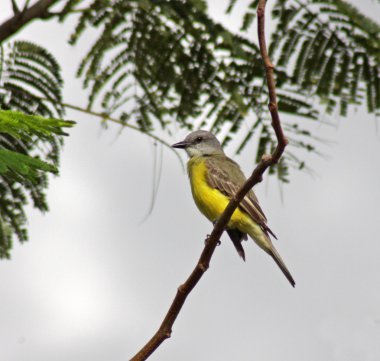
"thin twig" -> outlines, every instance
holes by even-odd
[[[170,144],[161,138],[136,126],[124,122],[116,118],[112,117],[105,113],[96,112],[91,110],[80,107],[72,104],[60,102],[58,104],[64,107],[101,118],[103,120],[107,120],[120,125],[127,128],[132,129],[149,137],[158,142],[175,153],[181,164],[183,167],[183,162],[178,152],[173,149]],[[39,99],[49,101],[49,99],[40,97]]]
[[[284,135],[279,118],[275,87],[274,73],[274,69],[267,52],[265,37],[265,10],[266,0],[260,0],[257,8],[259,41],[262,58],[264,63],[269,94],[269,108],[272,119],[272,123],[277,139],[278,143],[274,151],[271,155],[264,155],[250,176],[237,193],[231,200],[220,218],[218,219],[196,266],[186,282],[179,286],[177,293],[160,327],[153,337],[148,342],[130,361],[139,361],[146,360],[160,345],[163,341],[171,336],[172,327],[187,297],[200,279],[209,266],[210,261],[219,240],[234,211],[249,190],[256,184],[262,181],[263,173],[271,166],[277,163],[282,155],[288,142]]]
[[[30,0],[26,0],[23,7],[23,11],[22,9],[23,12],[27,10],[29,6]]]

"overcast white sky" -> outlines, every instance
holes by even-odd
[[[212,227],[198,212],[192,200],[187,178],[174,154],[165,149],[161,184],[154,211],[145,223],[140,224],[149,207],[154,149],[148,138],[127,129],[118,135],[119,128],[113,126],[107,131],[101,130],[98,119],[75,112],[68,112],[67,117],[78,122],[67,139],[62,157],[60,177],[51,179],[48,193],[50,212],[43,215],[31,209],[29,213],[30,241],[22,246],[15,242],[11,261],[0,261],[0,359],[6,361],[79,361],[128,360],[158,328],[179,286],[191,272],[203,248],[203,240]],[[150,359],[155,360],[184,360],[347,361],[378,361],[380,357],[380,243],[378,232],[380,221],[380,134],[376,132],[375,119],[359,109],[347,118],[330,120],[336,126],[313,126],[314,134],[335,141],[334,146],[322,148],[331,157],[327,160],[311,156],[306,159],[319,176],[315,179],[304,173],[292,173],[290,184],[284,187],[284,199],[282,203],[276,181],[264,182],[256,188],[271,227],[280,239],[276,244],[298,284],[293,290],[272,260],[251,241],[245,243],[247,262],[242,262],[226,236],[216,250],[209,270],[188,299],[174,327],[172,338],[166,341]],[[84,105],[85,97],[78,81],[72,77],[84,48],[67,46],[68,32],[61,25],[36,22],[17,36],[47,46],[62,64],[66,83],[64,95],[67,102]],[[237,159],[247,173],[252,170],[253,144]],[[220,2],[214,0],[211,8],[215,18],[225,19]],[[10,14],[9,0],[1,0],[0,22]],[[365,10],[373,15],[375,7],[370,1],[365,1]],[[186,133],[180,132],[168,142],[180,141]],[[91,41],[90,34],[81,44]]]

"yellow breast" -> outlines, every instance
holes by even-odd
[[[229,198],[222,193],[217,189],[210,187],[207,181],[206,175],[207,173],[207,169],[205,161],[205,157],[194,157],[188,161],[188,170],[193,197],[196,204],[200,211],[212,222],[218,219],[228,204]],[[238,208],[234,213],[228,225],[231,228],[237,228],[243,231],[248,227],[251,227],[252,221],[246,213]]]

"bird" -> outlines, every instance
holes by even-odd
[[[222,214],[229,202],[246,180],[245,176],[240,167],[235,161],[226,156],[220,143],[214,134],[205,130],[192,131],[184,140],[171,145],[173,148],[184,149],[189,157],[187,167],[193,198],[200,212],[214,224]],[[252,188],[245,196],[231,217],[226,230],[239,256],[245,261],[245,253],[241,242],[248,239],[247,235],[262,249],[272,257],[291,285],[295,288],[295,282],[290,272],[273,244],[271,237],[277,238],[267,224],[267,219]]]

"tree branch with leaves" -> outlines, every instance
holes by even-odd
[[[257,0],[252,0],[242,21],[242,32],[233,32],[209,16],[206,0],[171,1],[65,0],[9,0],[14,15],[0,23],[0,108],[49,117],[61,117],[69,107],[62,97],[63,82],[59,63],[46,48],[28,41],[8,39],[36,19],[57,20],[66,25],[68,16],[78,20],[71,33],[70,43],[74,46],[81,41],[87,31],[95,33],[93,45],[80,44],[86,53],[82,59],[78,59],[77,77],[81,80],[88,99],[87,104],[74,105],[100,119],[103,125],[110,121],[127,128],[137,130],[151,138],[165,142],[158,134],[170,136],[179,129],[205,128],[218,135],[223,134],[222,143],[225,147],[231,140],[238,139],[235,154],[239,154],[254,136],[258,138],[256,162],[260,161],[263,154],[270,153],[275,149],[277,140],[271,124],[271,118],[265,110],[268,91],[265,85],[265,78],[260,70],[260,51],[247,32],[256,19]],[[269,54],[276,63],[277,106],[280,114],[292,115],[281,120],[289,140],[288,151],[275,166],[269,169],[269,174],[277,177],[280,182],[288,182],[291,169],[309,169],[303,159],[305,151],[318,155],[317,146],[321,143],[307,128],[310,122],[323,122],[320,113],[347,115],[349,108],[367,103],[368,112],[380,114],[379,24],[369,19],[344,1],[320,0],[274,0],[271,13],[277,29],[271,34]],[[238,1],[231,0],[227,12],[232,11]]]

